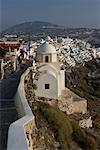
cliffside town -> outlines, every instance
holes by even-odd
[[[29,130],[26,132],[27,142],[30,150],[32,149],[41,149],[43,150],[48,149],[77,150],[81,149],[94,150],[100,148],[100,107],[99,103],[100,97],[100,48],[95,48],[90,45],[92,44],[82,40],[69,38],[58,37],[52,38],[48,35],[46,38],[35,41],[25,41],[16,37],[18,36],[13,37],[13,35],[7,35],[1,39],[0,46],[0,61],[1,79],[7,79],[12,74],[23,68],[24,65],[32,66],[31,70],[24,80],[23,90],[25,90],[24,94],[35,118],[35,125],[31,133]]]

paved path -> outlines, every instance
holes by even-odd
[[[13,74],[9,76],[9,78],[2,80],[0,80],[0,150],[6,150],[7,143],[8,129],[11,123],[18,119],[18,115],[15,105],[14,101],[14,97],[16,93],[17,88],[20,80],[20,78],[22,74],[27,68],[27,67],[28,66],[24,65],[23,66],[21,69],[17,71]]]

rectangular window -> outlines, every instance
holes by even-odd
[[[50,85],[49,84],[45,84],[45,89],[50,89]]]
[[[49,62],[49,57],[47,56],[45,56],[45,62]]]

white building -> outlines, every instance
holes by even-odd
[[[58,99],[58,98],[61,94],[61,92],[64,88],[65,90],[65,72],[63,69],[62,71],[58,62],[57,53],[55,47],[47,42],[43,43],[40,47],[37,48],[36,60],[40,63],[39,71],[40,71],[39,79],[36,82],[37,85],[36,96],[45,97],[54,99]]]

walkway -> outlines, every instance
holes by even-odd
[[[19,84],[20,78],[22,74],[27,68],[26,64],[25,66],[24,64],[21,69],[15,72],[14,74],[10,75],[8,79],[0,80],[0,150],[6,150],[7,145],[7,141],[8,131],[10,124],[18,119],[18,115],[15,104],[14,99],[15,93],[16,95],[17,88]]]

